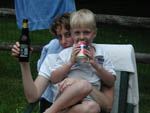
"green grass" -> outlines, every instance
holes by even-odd
[[[97,43],[112,44],[132,44],[135,50],[135,52],[142,52],[149,53],[150,51],[150,47],[149,42],[150,44],[150,39],[149,35],[150,29],[131,28],[123,27],[112,25],[98,25],[98,34],[94,41]]]
[[[0,18],[0,42],[11,42],[11,43],[13,42],[14,43],[19,40],[21,33],[22,32],[18,29],[15,18],[1,17]],[[49,30],[40,30],[36,31],[30,31],[31,44],[39,44],[44,45],[48,43],[52,38],[52,36],[49,32]]]
[[[22,79],[21,75],[20,66],[16,60],[11,56],[11,52],[9,51],[0,51],[0,113],[22,113],[27,105],[27,103],[26,99],[24,95],[24,92],[22,83]],[[30,60],[32,63],[30,64],[32,69],[33,79],[37,76],[36,65],[37,61],[39,57],[39,54],[35,53],[33,53]]]
[[[10,79],[7,75],[6,77],[1,77],[0,79],[1,83],[0,92],[0,100],[1,98],[0,107],[0,113],[11,113],[7,111],[9,110],[8,109],[10,110],[8,111],[13,111],[13,113],[15,113],[15,112],[23,110],[27,103],[23,93],[22,81],[17,79],[15,79],[15,77]]]
[[[150,67],[150,64],[138,64],[137,66],[138,74],[139,90],[140,101],[139,102],[139,110],[140,112],[138,113],[150,113],[150,107],[149,109],[150,103],[150,92],[149,87],[150,89],[150,82],[149,84],[150,78],[149,73],[150,75],[150,69],[149,71]]]
[[[22,113],[24,109],[27,104],[24,94],[21,77],[20,67],[17,61],[12,58],[11,56],[11,52],[9,51],[0,51],[0,113]],[[111,44],[132,44],[136,52],[144,52],[149,53],[150,51],[150,40],[149,29],[132,28],[120,27],[119,26],[99,25],[98,28],[98,33],[97,38],[95,38],[94,42],[98,43]],[[140,101],[139,107],[140,109],[140,113],[150,113],[150,107],[149,109],[150,103],[150,89],[149,91],[150,85],[149,83],[150,79],[150,75],[149,77],[150,71],[150,64],[139,64],[137,65],[138,71],[139,87]],[[0,42],[9,42],[14,43],[19,40],[20,32],[21,31],[17,29],[17,26],[14,19],[6,17],[0,17]],[[49,42],[52,38],[52,36],[49,32],[48,30],[42,30],[40,31],[34,31],[30,32],[30,36],[31,38],[32,44],[39,44],[44,45]],[[41,54],[33,53],[30,60],[31,62],[31,66],[32,74],[34,75],[33,78],[37,77],[36,66],[37,61]]]

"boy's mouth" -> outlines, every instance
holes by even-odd
[[[86,43],[87,46],[88,44],[88,40],[82,39],[83,40],[79,40],[81,39],[77,40],[77,44],[78,43],[82,41]]]

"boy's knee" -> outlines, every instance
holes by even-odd
[[[80,92],[82,91],[84,93],[88,93],[88,94],[92,91],[92,87],[90,83],[86,80],[80,80],[78,84],[77,82],[78,86],[78,88]]]
[[[108,113],[112,110],[112,105],[110,105],[105,108],[105,112]]]

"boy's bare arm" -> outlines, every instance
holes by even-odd
[[[103,68],[104,67],[100,64],[98,62],[94,55],[95,51],[95,49],[94,48],[89,46],[88,49],[87,51],[86,49],[86,54],[89,58],[89,61],[88,62],[95,68],[97,72],[104,84],[105,84],[109,87],[113,87],[114,86],[115,76],[110,72],[109,72]]]
[[[103,82],[105,84],[109,87],[113,87],[114,86],[115,76],[110,72],[109,72],[102,67],[102,65],[96,62],[95,66],[95,70],[96,69],[98,74]]]
[[[30,66],[28,62],[27,63],[25,62],[21,62],[20,65],[21,65],[22,77],[23,82],[24,90],[25,95],[29,103],[32,103],[38,100],[42,94],[48,83],[48,80],[43,77],[38,76],[35,81],[34,83],[30,69]]]
[[[91,93],[90,94],[90,95],[101,107],[105,112],[110,112],[112,108],[114,97],[114,87],[109,88],[105,88],[101,90],[103,91],[100,91],[93,87],[93,89]]]
[[[39,75],[36,79],[35,82],[33,81],[31,72],[29,62],[20,62],[21,69],[22,75],[23,84],[24,88],[24,92],[27,99],[29,103],[32,103],[38,100],[42,93],[46,87],[47,83],[48,85],[48,80],[43,77],[39,77]],[[15,42],[17,43],[14,46],[13,44],[12,51],[12,56],[16,58],[18,61],[18,59],[20,52],[20,46],[19,42]]]
[[[54,71],[51,73],[51,77],[50,80],[52,84],[54,84],[64,79],[69,72],[72,66],[72,63],[69,62],[67,63]]]
[[[53,83],[54,84],[64,79],[70,71],[72,66],[75,64],[76,60],[76,56],[77,54],[80,50],[79,45],[75,45],[75,47],[73,48],[70,60],[65,64],[63,65],[62,66],[51,73],[51,79],[50,77],[51,83]]]

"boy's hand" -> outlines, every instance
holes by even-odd
[[[76,59],[77,54],[80,52],[80,47],[77,43],[73,48],[73,49],[71,56],[70,61],[73,65],[74,63],[75,65]]]
[[[18,60],[19,59],[20,49],[20,43],[18,42],[15,43],[17,44],[14,44],[11,50],[12,52],[12,56],[16,58]],[[30,48],[31,53],[33,50],[33,48]]]
[[[92,64],[92,65],[94,68],[97,64],[98,63],[95,57],[95,49],[92,47],[90,46],[89,45],[87,50],[85,50],[86,56],[90,59],[86,62]]]
[[[84,80],[81,78],[68,78],[64,79],[61,83],[60,81],[58,91],[61,93],[68,87],[80,81],[80,80]]]
[[[85,52],[86,56],[90,59],[89,60],[90,63],[94,61],[95,59],[95,55],[94,57],[95,51],[95,49],[93,47],[89,46],[88,45],[88,49],[85,50]]]
[[[18,61],[18,59],[20,52],[20,46],[19,42],[16,42],[16,44],[14,44],[11,50],[12,52],[12,56],[15,57]]]

